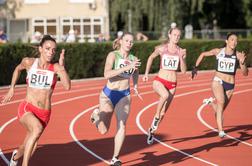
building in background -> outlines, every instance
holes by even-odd
[[[42,34],[49,34],[55,37],[59,43],[65,40],[67,35],[70,30],[74,30],[76,33],[77,41],[82,42],[88,41],[93,43],[100,33],[109,33],[109,13],[108,0],[0,0],[5,8],[4,12],[0,10],[0,18],[1,22],[4,22],[9,40],[10,41],[15,41],[20,40],[24,42],[30,41],[32,36],[37,32],[39,32]]]

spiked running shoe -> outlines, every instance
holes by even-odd
[[[153,144],[154,140],[154,133],[151,132],[153,131],[152,128],[149,128],[148,130],[147,143],[148,144],[150,145]]]
[[[110,163],[111,166],[121,166],[122,164],[122,163],[118,158],[114,157],[113,157]]]
[[[18,162],[18,160],[16,160],[15,162],[14,157],[17,153],[19,151],[15,150],[14,150],[11,157],[10,161],[9,166],[17,166]]]

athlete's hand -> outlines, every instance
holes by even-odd
[[[239,52],[237,55],[238,58],[240,63],[242,64],[246,63],[245,62],[246,57],[244,52],[242,51],[243,52]]]
[[[10,101],[14,94],[14,89],[12,88],[10,88],[6,95],[2,97],[1,104],[4,104]]]
[[[65,54],[64,56],[65,52],[65,49],[62,49],[60,55],[59,61],[59,65],[64,66],[64,58]]]
[[[193,80],[196,75],[197,75],[198,69],[196,66],[194,66],[191,72],[191,79]]]
[[[138,88],[135,87],[133,90],[134,90],[135,95],[137,95],[139,99],[143,101],[143,99],[139,92],[138,93]]]
[[[137,68],[141,66],[141,64],[140,59],[136,59],[129,65],[130,67],[130,69],[135,69],[133,70],[139,69]]]
[[[142,82],[147,82],[148,80],[148,75],[145,74],[142,79],[144,81]]]
[[[185,59],[186,57],[186,49],[180,49],[179,54],[182,59]]]

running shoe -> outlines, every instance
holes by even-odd
[[[99,109],[95,109],[92,113],[90,119],[93,124],[95,124],[99,119],[99,115],[98,115],[99,113]]]
[[[223,131],[221,131],[220,130],[219,135],[220,138],[224,138],[226,135],[227,134]]]
[[[203,104],[206,104],[207,105],[211,103],[215,100],[213,97],[211,97],[203,100]]]
[[[111,166],[121,166],[122,164],[122,163],[117,157],[113,157],[110,163]]]
[[[153,131],[152,128],[149,128],[148,131],[147,144],[149,144],[149,145],[153,144],[154,140],[154,133],[151,132]]]
[[[19,151],[15,150],[14,150],[11,157],[10,161],[9,166],[17,166],[18,162],[18,160],[16,160],[15,162],[14,157],[17,153]]]

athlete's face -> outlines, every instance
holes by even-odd
[[[168,34],[169,38],[169,41],[172,43],[177,44],[178,43],[180,39],[181,33],[179,29],[174,29],[171,31],[172,32]]]
[[[226,41],[227,48],[228,47],[232,49],[235,49],[237,45],[238,39],[236,35],[233,35],[229,36],[229,37]]]
[[[39,50],[42,57],[44,59],[48,62],[50,62],[53,58],[55,54],[56,50],[56,43],[52,41],[48,40],[49,41],[45,41],[42,46],[39,47]]]
[[[133,36],[129,34],[125,34],[127,35],[124,35],[120,42],[121,46],[121,48],[128,52],[129,51],[130,51],[133,45]]]

